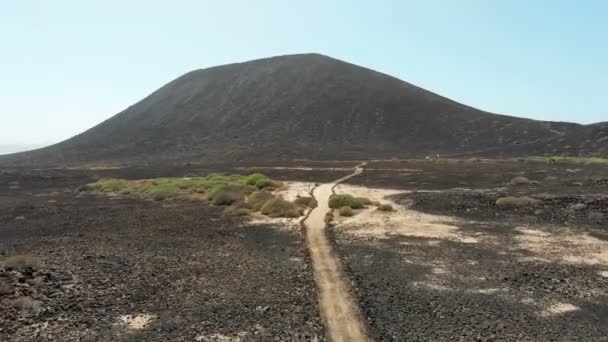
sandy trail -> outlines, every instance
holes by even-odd
[[[315,280],[319,290],[321,314],[326,323],[327,334],[331,341],[335,342],[344,341],[368,341],[363,323],[358,310],[351,295],[350,289],[343,274],[339,260],[325,232],[326,225],[324,220],[325,214],[329,211],[328,200],[332,192],[333,187],[349,178],[359,174],[363,171],[362,164],[355,168],[355,172],[332,183],[323,184],[314,189],[313,194],[319,204],[304,221],[306,229],[306,236],[313,265]]]

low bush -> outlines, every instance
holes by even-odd
[[[380,204],[377,208],[377,210],[386,212],[390,212],[393,211],[393,208],[391,204]]]
[[[510,180],[509,184],[512,185],[523,185],[536,184],[537,182],[531,180],[524,176],[517,176]]]
[[[269,187],[274,183],[269,179],[267,177],[266,179],[262,179],[255,183],[255,186],[259,189],[261,189]]]
[[[259,211],[262,207],[267,201],[275,198],[271,193],[264,190],[260,190],[253,193],[248,197],[248,203],[252,210],[257,211]]]
[[[31,255],[16,255],[8,258],[4,260],[0,261],[0,265],[2,268],[9,269],[22,270],[27,268],[31,268],[35,269],[40,267],[41,261],[39,257]]]
[[[237,184],[219,184],[221,185],[217,185],[212,188],[207,192],[209,200],[210,199],[214,199],[219,193],[222,193],[229,192],[242,194],[241,193],[242,186]]]
[[[350,217],[354,215],[355,214],[352,208],[348,206],[340,207],[338,211],[340,216],[346,217]]]
[[[126,179],[106,178],[102,178],[96,182],[87,185],[87,189],[94,190],[104,192],[117,192],[127,187],[129,183]]]
[[[245,178],[245,184],[249,185],[253,185],[257,186],[258,183],[262,183],[268,181],[271,185],[271,180],[266,176],[260,173],[255,173],[250,175]]]
[[[237,206],[232,205],[227,207],[223,210],[223,213],[228,215],[235,216],[244,216],[249,215],[250,211],[249,209],[245,207]]]
[[[293,203],[284,200],[279,198],[274,198],[265,202],[261,209],[262,214],[272,217],[286,217],[291,218],[300,216],[301,214],[300,208]]]
[[[302,206],[311,208],[315,208],[317,205],[317,201],[312,197],[306,196],[302,196],[304,197],[299,197],[293,202],[296,204]]]
[[[215,205],[229,205],[234,203],[242,199],[243,197],[242,193],[239,191],[228,190],[225,190],[215,193],[212,199],[212,203]]]
[[[259,190],[258,189],[256,186],[248,185],[244,185],[241,190],[245,195],[249,195]]]
[[[329,199],[329,207],[333,209],[338,209],[342,207],[347,206],[353,209],[359,209],[365,207],[361,200],[350,195],[346,194],[332,194]]]
[[[87,191],[118,192],[124,195],[132,195],[140,198],[157,200],[191,198],[190,194],[201,193],[207,193],[207,198],[212,201],[217,194],[227,192],[238,194],[240,199],[244,195],[249,195],[259,190],[259,188],[269,188],[273,181],[265,176],[258,173],[247,176],[235,174],[212,173],[205,177],[163,178],[157,178],[152,180],[138,181],[129,181],[124,179],[108,178],[103,178],[96,182],[82,186],[77,190],[82,191]],[[223,195],[221,202],[225,202],[229,196]]]
[[[508,196],[497,199],[496,205],[501,208],[518,208],[531,205],[536,205],[541,201],[528,197],[520,197]]]

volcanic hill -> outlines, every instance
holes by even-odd
[[[318,54],[302,54],[275,57],[214,67],[190,72],[169,83],[142,100],[100,124],[72,138],[52,146],[33,151],[0,157],[2,163],[17,164],[103,162],[184,161],[216,162],[220,161],[302,159],[366,159],[416,157],[437,154],[463,156],[483,155],[487,156],[562,155],[608,155],[608,124],[585,125],[557,122],[546,122],[489,113],[453,101],[388,75]]]

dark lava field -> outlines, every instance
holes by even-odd
[[[36,259],[35,266],[19,270],[0,267],[0,341],[319,341],[326,340],[312,268],[300,225],[252,224],[248,219],[223,215],[221,208],[197,201],[147,201],[124,196],[85,195],[76,189],[102,177],[135,179],[205,175],[212,172],[263,173],[276,180],[324,183],[346,175],[358,162],[347,162],[293,162],[288,164],[162,165],[116,169],[43,169],[5,168],[0,171],[0,260],[23,254]],[[598,165],[464,159],[460,160],[413,160],[368,162],[363,173],[348,180],[347,185],[396,190],[386,199],[395,205],[395,212],[385,214],[376,227],[366,226],[363,212],[331,226],[330,233],[372,341],[608,341],[608,228],[608,166]],[[531,198],[529,206],[499,207],[495,200],[509,196]],[[444,237],[432,234],[435,224],[448,228]],[[524,184],[510,184],[518,175],[530,180]],[[413,227],[404,234],[399,224]],[[374,228],[385,233],[366,234]]]

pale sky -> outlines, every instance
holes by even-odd
[[[316,52],[381,71],[468,105],[493,112],[539,119],[588,123],[607,120],[608,54],[608,1],[515,0],[509,1],[468,0],[402,1],[244,1],[171,1],[133,0],[77,1],[7,0],[0,3],[0,144],[35,144],[57,142],[88,129],[131,105],[171,80],[191,70],[222,64],[285,54]]]

